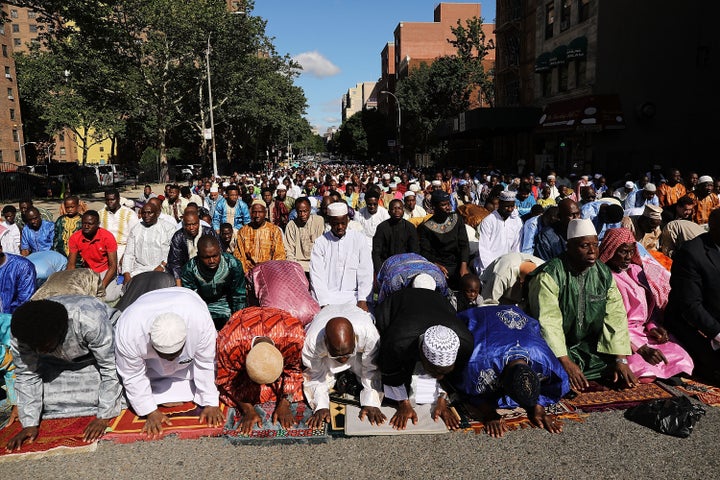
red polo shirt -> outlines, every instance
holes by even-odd
[[[87,266],[97,273],[101,273],[105,271],[109,268],[108,261],[108,252],[117,252],[117,243],[112,233],[107,230],[99,227],[95,236],[91,241],[87,239],[80,230],[72,234],[69,240],[69,251],[79,253]]]

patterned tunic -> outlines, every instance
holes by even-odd
[[[66,214],[58,218],[55,223],[55,229],[53,245],[52,249],[62,254],[67,257],[69,256],[69,240],[73,233],[81,229],[81,220],[82,216],[78,214],[74,217],[68,217]],[[81,263],[81,259],[79,257],[77,262]]]
[[[256,265],[269,260],[286,260],[286,255],[283,240],[282,230],[278,227],[266,221],[258,228],[254,228],[250,225],[243,226],[238,232],[237,237],[237,243],[234,255],[242,263],[244,272],[248,272]]]
[[[237,407],[239,403],[248,403],[255,404],[278,400],[283,397],[292,396],[294,402],[303,400],[303,381],[301,355],[305,337],[305,332],[300,321],[282,310],[268,307],[251,307],[235,313],[219,333],[217,343],[217,368],[216,383],[220,392],[220,399],[229,406]],[[246,373],[245,362],[255,336],[269,337],[282,354],[284,360],[283,373],[273,384],[260,385],[252,381]]]

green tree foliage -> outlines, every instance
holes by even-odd
[[[389,125],[387,117],[375,109],[368,109],[355,113],[343,123],[334,139],[336,153],[358,160],[376,159],[387,153],[388,129]]]

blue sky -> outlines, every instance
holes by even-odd
[[[441,2],[433,0],[256,0],[252,14],[267,19],[266,33],[274,39],[274,43],[280,55],[289,54],[304,66],[304,70],[295,83],[303,89],[308,102],[307,117],[311,125],[318,127],[321,134],[330,126],[339,126],[341,122],[341,96],[357,83],[367,81],[376,81],[380,75],[380,54],[386,43],[393,41],[393,32],[399,22],[432,22],[435,7]],[[493,23],[495,18],[495,1],[480,1],[482,16],[486,23]],[[453,2],[458,3],[479,3],[475,2]]]

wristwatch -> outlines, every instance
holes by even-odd
[[[620,363],[626,365],[628,364],[628,362],[626,358],[617,358],[616,361],[616,363]]]

